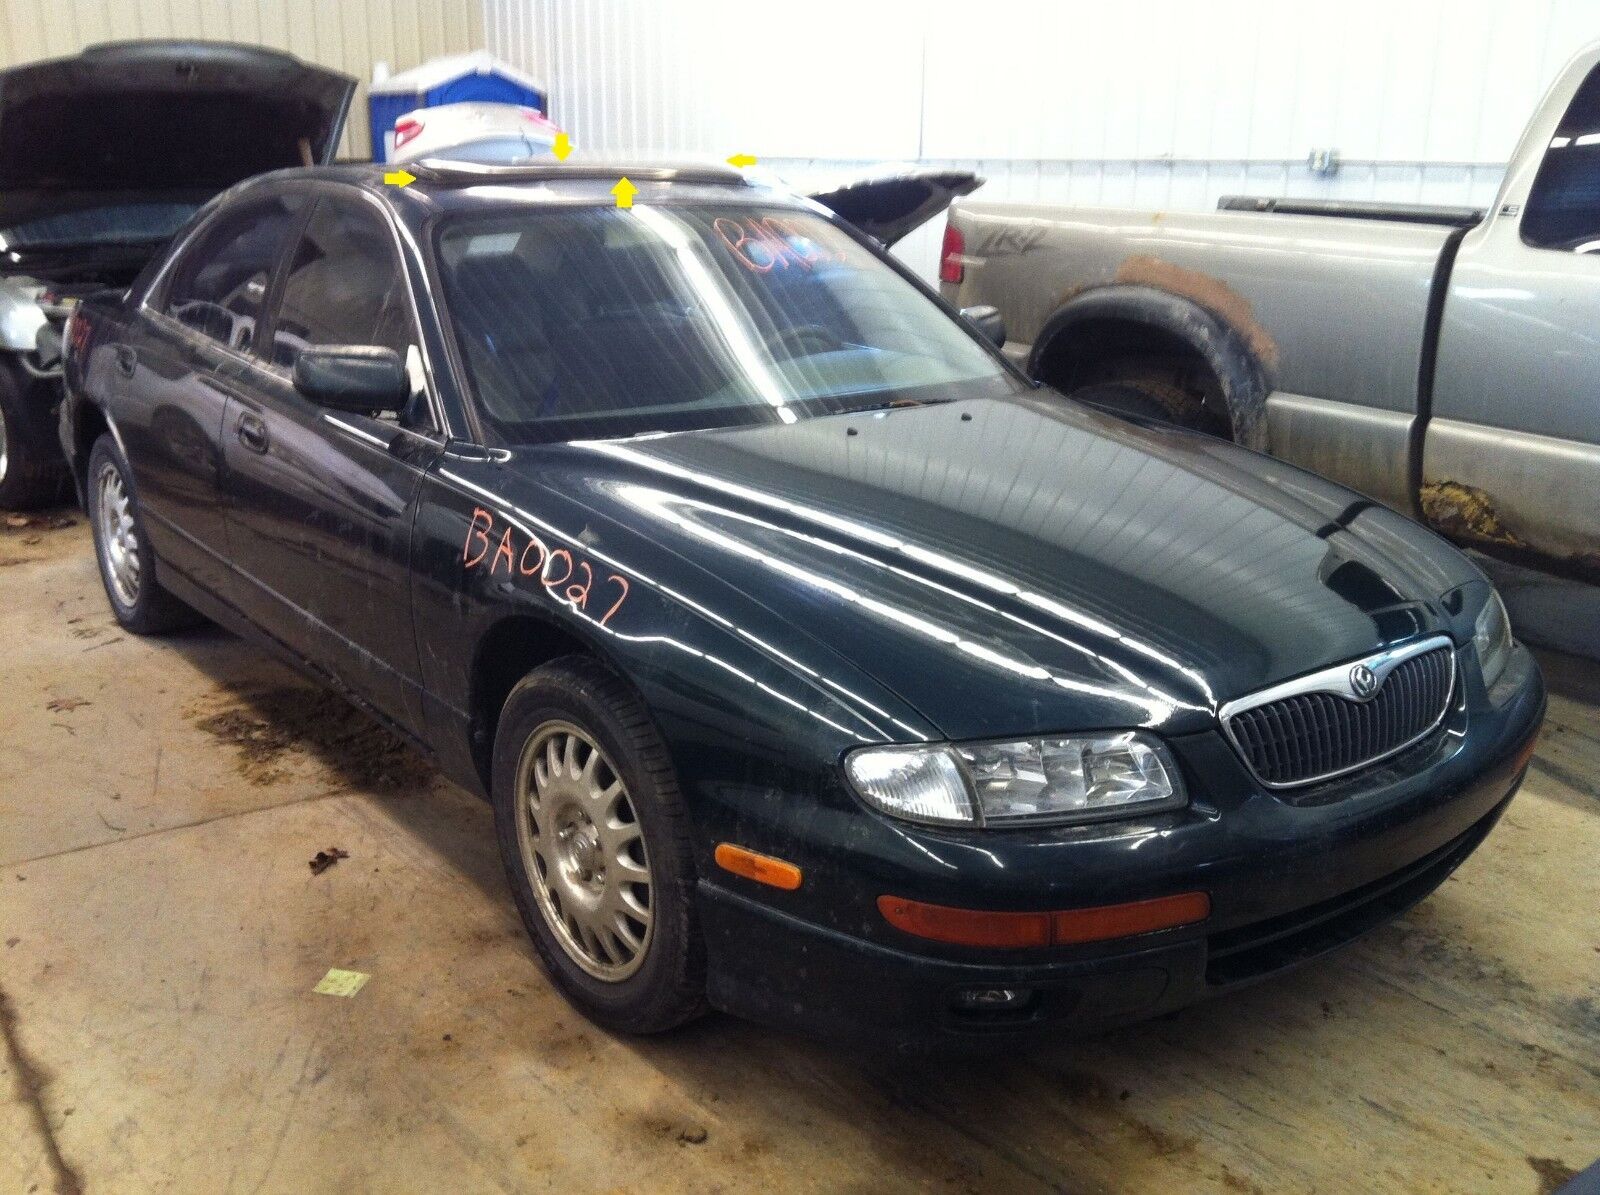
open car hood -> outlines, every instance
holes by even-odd
[[[249,176],[273,169],[332,161],[356,82],[350,76],[309,65],[286,53],[227,43],[192,41],[129,41],[90,46],[78,56],[27,64],[0,73],[0,228],[37,217],[121,202],[200,202]]]
[[[957,198],[974,192],[985,180],[970,171],[928,167],[889,166],[823,189],[808,192],[808,197],[831,210],[888,247],[945,210]]]

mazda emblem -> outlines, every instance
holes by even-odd
[[[1362,699],[1370,698],[1377,692],[1379,685],[1378,678],[1371,668],[1364,664],[1357,664],[1350,670],[1349,677],[1350,688],[1356,697]]]

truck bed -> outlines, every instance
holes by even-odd
[[[1343,218],[1435,225],[1457,228],[1470,228],[1482,222],[1486,215],[1486,209],[1454,206],[1364,201],[1302,199],[1238,195],[1224,195],[1218,201],[1218,210]]]

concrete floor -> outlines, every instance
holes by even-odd
[[[895,1065],[714,1016],[666,1040],[619,1041],[589,1027],[555,996],[536,964],[501,879],[488,808],[441,781],[384,734],[228,636],[209,630],[158,643],[124,636],[110,619],[80,517],[72,527],[0,527],[0,1011],[5,1041],[0,1089],[0,1191],[934,1190],[1551,1191],[1600,1152],[1600,666],[1547,655],[1552,715],[1525,791],[1484,847],[1431,900],[1348,951],[1235,997],[1102,1038],[989,1061]],[[314,994],[311,988],[335,965],[372,976],[353,999]],[[350,855],[317,877],[306,866],[317,850],[338,846]]]

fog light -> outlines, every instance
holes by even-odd
[[[1013,1009],[1026,1005],[1032,997],[1033,991],[1027,988],[971,988],[959,990],[956,997],[956,1008],[961,1011],[977,1012]]]

